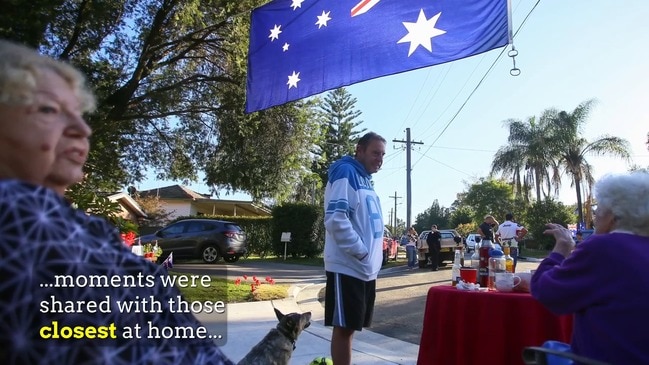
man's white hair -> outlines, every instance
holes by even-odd
[[[629,231],[642,236],[649,236],[649,173],[642,171],[636,172],[621,174],[612,174],[602,177],[595,185],[595,196],[597,201],[598,209],[610,210],[616,219],[616,229]]]

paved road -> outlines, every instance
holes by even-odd
[[[451,270],[450,266],[445,267],[436,272],[425,269],[408,270],[405,265],[382,270],[377,281],[377,295],[373,323],[370,330],[391,337],[415,344],[419,344],[422,327],[424,310],[427,292],[431,286],[451,284]],[[293,284],[308,283],[325,283],[323,268],[319,267],[259,261],[249,261],[243,260],[234,264],[219,263],[214,265],[198,264],[180,264],[174,265],[174,270],[191,273],[213,275],[233,280],[243,275],[263,277],[270,276],[279,283]],[[538,262],[527,262],[519,261],[517,271],[524,271],[534,269],[538,266]]]

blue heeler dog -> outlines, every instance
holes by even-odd
[[[276,328],[270,330],[268,334],[256,345],[252,349],[237,365],[288,365],[293,352],[295,348],[295,343],[300,333],[310,325],[311,312],[303,313],[292,313],[285,315],[275,308],[275,313],[279,321]]]

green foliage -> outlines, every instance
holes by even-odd
[[[455,229],[462,237],[467,237],[468,234],[477,232],[478,225],[474,223],[464,223],[456,226]]]
[[[475,214],[471,208],[467,206],[460,206],[452,211],[449,217],[449,225],[452,227],[457,227],[461,225],[469,224],[474,223],[473,218]]]
[[[126,0],[88,1],[59,0],[53,1],[33,0],[28,7],[22,2],[11,0],[4,6],[0,21],[0,33],[3,37],[28,43],[50,56],[68,61],[82,70],[97,95],[98,109],[86,118],[93,130],[85,184],[99,191],[113,191],[144,178],[148,170],[154,171],[160,179],[195,181],[201,169],[206,173],[208,184],[231,191],[245,191],[256,198],[269,197],[279,200],[286,199],[304,176],[310,174],[312,136],[319,134],[311,103],[298,102],[249,115],[243,114],[249,26],[249,11],[267,0],[192,0],[182,1]]]
[[[424,230],[429,230],[432,225],[435,224],[437,225],[439,229],[445,229],[454,228],[449,225],[449,220],[450,214],[449,209],[444,207],[440,207],[439,203],[436,198],[431,206],[432,207],[427,208],[424,212],[417,215],[414,226],[418,233]]]
[[[282,232],[291,232],[291,241],[287,246],[287,255],[294,257],[304,257],[312,258],[322,254],[324,247],[324,228],[322,207],[318,206],[301,203],[288,203],[273,208],[273,226],[272,235],[274,254],[278,256],[283,256],[284,252],[284,243],[280,241]]]
[[[141,197],[136,193],[133,198],[147,215],[147,219],[141,223],[141,227],[161,227],[166,225],[172,212],[163,209],[159,196],[149,196]]]
[[[587,156],[599,156],[608,155],[620,158],[627,163],[630,159],[630,146],[627,140],[618,137],[603,135],[592,141],[585,140],[581,132],[596,101],[591,99],[580,103],[572,112],[549,110],[554,128],[553,143],[549,146],[556,160],[557,165],[562,168],[571,179],[571,184],[575,189],[577,201],[578,219],[579,223],[585,221],[583,214],[582,190],[586,191],[587,197],[595,181],[592,175],[592,167],[587,160]],[[585,218],[590,221],[590,216]]]
[[[541,118],[530,117],[525,122],[515,119],[510,119],[505,122],[509,129],[509,136],[506,144],[498,149],[492,163],[492,173],[501,172],[503,176],[511,177],[516,196],[528,202],[530,189],[535,188],[537,201],[541,201],[541,190],[546,186],[545,193],[546,198],[550,191],[551,183],[555,182],[548,169],[554,165],[552,152],[548,147],[552,142],[552,123],[549,112],[545,112]]]
[[[548,250],[554,248],[554,240],[550,237],[543,235],[543,231],[546,229],[545,224],[550,223],[557,223],[566,226],[571,223],[575,223],[575,217],[570,208],[559,202],[549,199],[533,203],[531,207],[526,210],[521,221],[525,222],[525,226],[528,230],[528,234],[526,241],[532,239],[535,243],[532,245],[526,244],[526,245]]]
[[[491,214],[499,221],[503,220],[505,215],[509,212],[514,212],[515,204],[512,186],[504,181],[500,180],[486,179],[481,179],[480,181],[471,185],[464,196],[461,204],[468,207],[474,212],[473,221],[476,223],[482,222],[485,215]]]
[[[324,101],[319,103],[318,118],[321,128],[321,133],[324,137],[318,140],[318,144],[314,152],[317,157],[313,162],[312,169],[315,173],[319,175],[324,186],[328,180],[328,169],[331,164],[337,160],[345,156],[354,154],[356,143],[360,136],[366,129],[357,129],[364,121],[356,119],[363,113],[355,107],[357,100],[344,88],[338,88],[326,94]]]
[[[120,216],[122,209],[121,205],[117,202],[112,201],[103,195],[98,195],[95,190],[90,190],[87,185],[75,184],[68,189],[65,194],[66,198],[78,208],[88,213],[102,217],[117,227],[123,233],[132,231],[136,233],[139,231],[138,225],[128,220],[124,219]]]

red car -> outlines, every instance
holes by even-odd
[[[399,244],[397,240],[393,238],[388,229],[384,229],[383,242],[383,266],[390,260],[397,261],[397,255]]]

